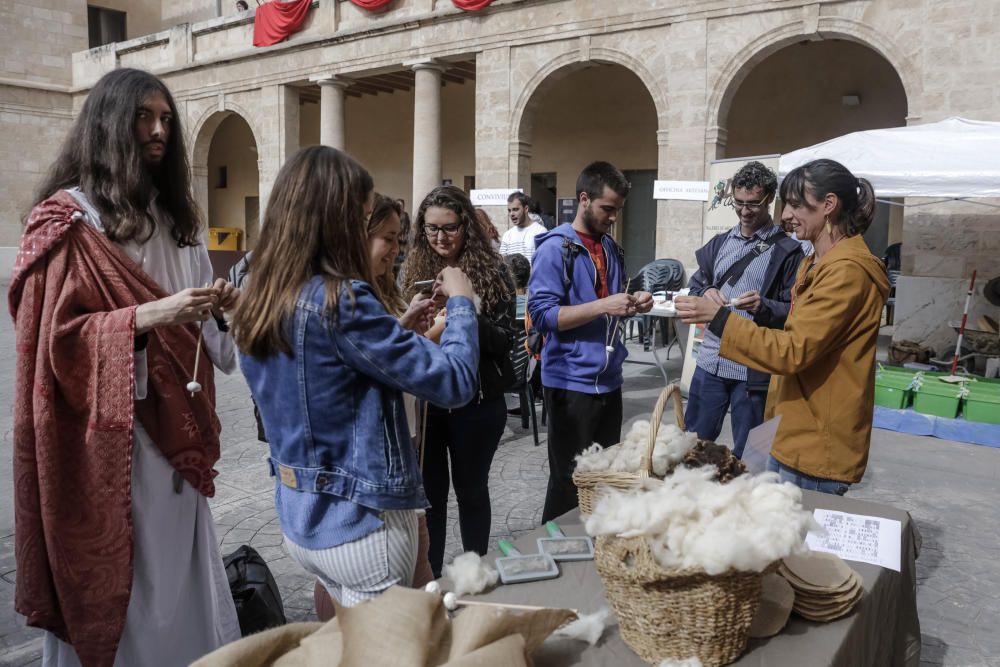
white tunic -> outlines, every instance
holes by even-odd
[[[132,477],[132,511],[134,554],[133,582],[124,631],[114,663],[116,667],[182,667],[225,644],[240,638],[237,616],[220,555],[214,523],[206,498],[185,481],[179,494],[173,488],[173,470],[139,422],[135,420]],[[212,282],[213,273],[205,244],[179,248],[169,233],[169,225],[158,221],[155,234],[145,243],[127,242],[119,246],[170,295],[188,287],[200,287]],[[220,332],[212,319],[204,324],[204,346],[212,362],[227,375],[237,368],[232,338]],[[73,648],[50,633],[44,635],[42,667],[79,667],[80,663]],[[136,352],[136,400],[146,397],[146,352]],[[69,191],[87,212],[86,221],[103,232],[99,216],[79,190]]]

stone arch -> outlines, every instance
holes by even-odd
[[[227,100],[223,108],[216,104],[204,110],[192,126],[189,147],[193,194],[206,224],[206,230],[209,226],[236,227],[243,230],[242,250],[251,249],[258,235],[263,211],[259,208],[262,174],[260,154],[262,137],[254,122],[254,116],[239,104]],[[237,220],[229,219],[227,224],[219,224],[217,214],[212,212],[238,210],[231,201],[224,204],[218,198],[221,192],[241,192],[238,188],[234,190],[222,191],[212,188],[210,184],[212,177],[209,167],[211,163],[213,142],[224,122],[230,119],[237,121],[247,129],[257,152],[255,167],[256,175],[253,190],[243,188],[244,198],[239,200],[242,208],[247,196],[257,197],[258,206],[257,215]],[[226,253],[214,253],[210,243],[210,256],[214,260]],[[220,261],[232,263],[232,256],[226,256]],[[234,169],[230,167],[229,174],[232,179]],[[238,164],[247,165],[244,160]]]
[[[258,148],[263,145],[261,133],[256,126],[254,116],[244,107],[227,99],[222,110],[217,105],[206,109],[196,121],[190,133],[191,138],[191,162],[192,168],[203,168],[207,167],[209,151],[212,139],[221,122],[229,115],[236,114],[248,125]]]
[[[916,68],[889,37],[866,24],[850,19],[838,17],[819,17],[814,31],[807,32],[802,21],[791,22],[775,29],[746,45],[730,58],[717,77],[710,91],[707,113],[707,132],[716,135],[725,124],[734,95],[753,68],[769,56],[788,46],[806,39],[842,39],[855,42],[870,49],[881,56],[893,67],[902,84],[907,104],[907,117],[916,115],[912,106],[919,97],[920,87]]]
[[[657,117],[658,131],[665,131],[667,127],[667,97],[658,80],[641,61],[622,51],[601,47],[593,47],[588,50],[574,49],[550,60],[538,69],[523,88],[512,109],[509,136],[513,142],[523,142],[530,138],[533,103],[537,103],[541,96],[536,94],[541,91],[548,85],[592,63],[619,65],[627,69],[637,76],[653,100]]]

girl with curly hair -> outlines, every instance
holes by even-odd
[[[440,576],[444,555],[449,487],[449,463],[458,503],[463,550],[486,554],[490,534],[491,509],[488,485],[489,470],[506,422],[506,406],[503,394],[514,382],[510,356],[513,334],[514,302],[512,281],[500,255],[495,251],[466,194],[455,186],[441,186],[431,191],[420,205],[413,228],[410,252],[403,266],[403,295],[409,299],[416,293],[415,282],[433,279],[446,267],[458,267],[469,276],[481,303],[478,325],[480,348],[477,391],[473,400],[462,408],[451,410],[433,405],[428,408],[423,469],[425,487],[431,506],[427,512],[430,541],[430,561],[435,575]]]

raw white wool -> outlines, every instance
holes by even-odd
[[[544,552],[553,555],[585,555],[591,553],[590,543],[587,538],[564,538],[545,543]]]
[[[523,556],[514,558],[510,560],[502,560],[504,576],[513,576],[538,573],[537,574],[547,573],[551,571],[550,560],[540,555],[534,556]]]
[[[703,664],[698,657],[693,656],[685,659],[665,658],[659,663],[659,667],[703,667]]]
[[[444,574],[452,580],[454,593],[458,596],[479,593],[496,584],[498,579],[497,571],[484,562],[476,552],[467,552],[458,556],[448,565],[444,566]]]
[[[551,637],[574,639],[585,641],[592,646],[598,642],[608,624],[610,616],[610,610],[606,606],[594,613],[581,615],[574,621],[554,631]]]
[[[638,472],[647,449],[650,425],[649,421],[639,420],[633,423],[621,444],[605,449],[595,444],[576,457],[577,470],[583,472]],[[653,454],[653,473],[660,478],[666,475],[682,460],[684,456],[697,442],[696,434],[683,432],[675,424],[662,425],[657,433]]]
[[[600,498],[585,525],[589,535],[645,536],[656,561],[666,568],[702,568],[711,576],[731,570],[761,571],[775,561],[791,554],[806,552],[805,536],[816,525],[811,513],[801,507],[801,489],[789,483],[781,483],[776,473],[740,476],[723,485],[711,480],[715,472],[712,468],[689,469],[681,467],[664,480],[647,480],[636,490],[625,492],[608,489]]]

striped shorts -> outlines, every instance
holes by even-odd
[[[389,510],[382,513],[383,526],[374,532],[357,540],[334,547],[316,550],[301,547],[286,537],[284,543],[292,559],[320,580],[329,592],[342,606],[351,607],[375,597],[393,585],[411,586],[416,561],[418,544],[418,519],[416,510]]]

